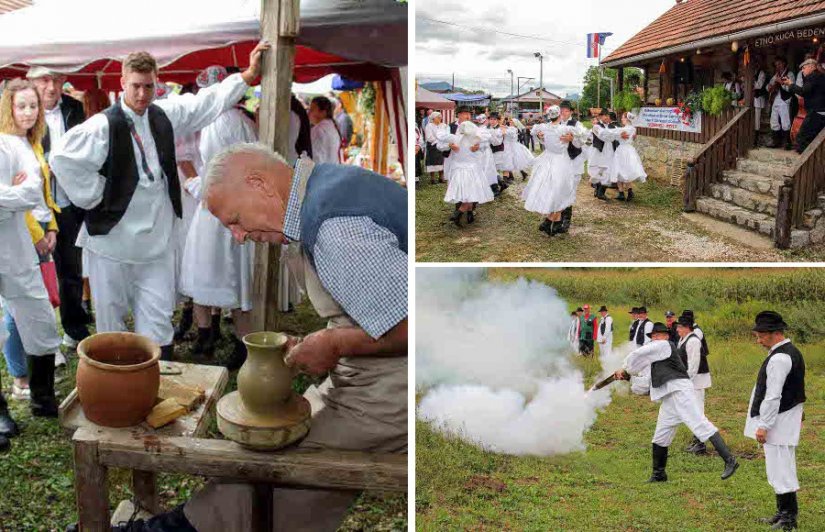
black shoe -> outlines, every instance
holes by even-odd
[[[212,328],[204,328],[198,327],[197,338],[192,348],[192,354],[196,356],[207,357],[211,357],[214,355],[215,345],[213,338]]]
[[[119,523],[111,527],[111,532],[164,532],[168,531],[183,532],[198,532],[188,520],[185,515],[182,504],[168,512],[156,515],[146,520],[142,519],[136,519],[132,521]]]
[[[501,192],[500,187],[498,184],[492,184],[494,185],[490,185],[490,187],[494,195],[494,197],[498,197],[498,196],[500,193]]]
[[[165,361],[174,361],[174,344],[169,344],[167,345],[161,346],[161,353],[160,360]]]
[[[211,315],[211,325],[210,329],[211,333],[211,338],[213,345],[217,345],[219,341],[223,339],[220,324],[221,326],[221,317],[220,313]]]
[[[777,510],[775,514],[771,517],[761,518],[759,520],[760,523],[772,525],[776,523],[781,519],[783,506],[783,500],[782,495],[776,494],[776,504]]]
[[[189,331],[193,324],[193,307],[191,304],[187,304],[183,309],[181,314],[181,318],[177,328],[176,329],[174,335],[174,341],[180,342]]]
[[[522,179],[524,181],[526,181],[528,176],[528,175],[525,171],[521,171]]]
[[[10,450],[11,446],[11,442],[10,441],[6,436],[0,435],[0,453],[4,453]]]
[[[539,226],[539,231],[544,232],[548,232],[551,227],[551,221],[545,218],[541,224]]]
[[[11,417],[8,411],[7,410],[3,411],[0,411],[0,437],[11,438],[17,436],[19,433],[19,428],[15,421]]]
[[[772,142],[770,146],[772,148],[780,148],[782,145],[782,139],[783,135],[781,130],[779,131],[772,131]]]
[[[240,368],[246,360],[247,356],[247,349],[244,343],[236,337],[233,336],[234,349],[226,363],[227,370],[234,371]]]
[[[722,481],[733,475],[739,466],[739,465],[736,459],[730,451],[722,438],[720,433],[716,432],[709,440],[725,463],[725,468],[721,476]]]
[[[500,193],[503,193],[509,186],[505,181],[501,181],[499,184]]]
[[[652,465],[653,469],[651,477],[647,481],[648,483],[659,482],[663,482],[667,481],[666,468],[668,453],[668,447],[663,447],[654,443],[652,446]]]
[[[472,224],[473,223],[475,219],[474,210],[469,210],[471,211],[467,211],[466,215],[468,224]]]
[[[770,527],[774,530],[793,530],[797,528],[798,504],[795,491],[777,495],[779,510],[778,515],[779,519]]]
[[[628,202],[632,201],[635,196],[635,195],[632,188],[630,189],[629,189],[627,193],[627,197],[626,201]]]
[[[450,216],[449,220],[455,224],[456,226],[461,227],[461,218],[463,213],[457,207],[451,216]]]
[[[626,201],[626,198],[624,192],[619,192],[616,197],[615,199],[618,201]]]
[[[598,185],[596,191],[596,198],[605,201],[609,201],[609,199],[605,194],[607,187],[600,185]]]
[[[790,131],[783,131],[783,135],[785,143],[784,148],[785,151],[790,151],[794,149],[793,142],[792,144],[791,138]]]
[[[30,407],[32,415],[36,417],[45,417],[56,418],[58,415],[58,405],[55,394],[54,388],[55,358],[54,354],[37,356],[28,355],[30,399]]]

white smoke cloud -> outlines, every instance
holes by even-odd
[[[417,416],[445,434],[460,438],[489,451],[520,455],[548,455],[584,449],[583,436],[594,422],[598,412],[609,404],[611,386],[586,395],[582,373],[571,361],[574,354],[566,337],[570,321],[566,304],[553,289],[543,284],[522,279],[511,283],[488,283],[485,269],[445,268],[419,268],[417,273],[416,382],[418,391],[424,395],[417,408]],[[610,359],[602,361],[605,375],[618,368],[631,346],[615,348]]]

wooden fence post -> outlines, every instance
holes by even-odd
[[[793,180],[786,180],[784,184],[780,187],[777,208],[775,231],[774,237],[776,246],[780,249],[789,249],[791,242],[791,230],[792,222],[791,201],[793,193]]]

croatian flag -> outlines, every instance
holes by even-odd
[[[587,34],[587,58],[600,58],[601,47],[604,43],[606,38],[613,34],[609,32],[605,32],[601,33],[593,33]]]

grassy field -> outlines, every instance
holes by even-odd
[[[0,531],[63,531],[67,525],[76,521],[75,501],[73,483],[73,464],[70,436],[59,427],[56,421],[33,417],[29,414],[28,403],[10,402],[13,416],[21,426],[22,434],[12,440],[12,450],[0,458]],[[407,495],[389,495],[365,493],[356,501],[341,528],[346,531],[375,530],[403,530],[407,528]],[[204,478],[181,475],[161,474],[157,482],[162,506],[170,508],[185,501],[205,483]],[[325,322],[316,315],[309,304],[305,303],[292,313],[285,314],[280,330],[293,334],[305,334],[324,326]],[[126,470],[110,470],[110,506],[113,510],[120,501],[130,497],[130,476]],[[72,390],[77,359],[72,355],[67,380],[57,386],[62,399]],[[6,371],[4,358],[0,357],[0,369],[5,395],[9,398],[12,379]],[[177,356],[185,361],[192,361],[190,342],[177,346]],[[220,344],[216,357],[218,361],[224,360],[231,350],[231,343],[226,339]],[[236,372],[232,372],[225,394],[236,389]],[[208,437],[222,438],[213,420]],[[295,386],[298,391],[307,386],[308,380],[295,381]],[[230,328],[223,325],[224,337],[229,338]]]
[[[665,311],[692,308],[709,339],[713,386],[707,393],[706,415],[717,425],[742,464],[735,476],[724,482],[719,479],[723,464],[716,454],[698,458],[683,451],[690,439],[687,429],[682,427],[671,449],[667,484],[645,484],[651,468],[650,447],[658,406],[645,397],[617,394],[586,436],[587,451],[548,457],[520,457],[492,454],[455,439],[446,439],[418,420],[416,424],[416,525],[418,530],[502,530],[747,531],[768,529],[756,521],[775,512],[775,498],[765,478],[764,457],[756,442],[742,435],[750,391],[766,352],[751,339],[750,327],[756,311],[771,308],[781,312],[791,326],[788,335],[800,346],[807,364],[805,422],[797,459],[800,482],[799,502],[801,530],[825,530],[825,357],[825,328],[817,316],[825,298],[825,272],[770,270],[665,269],[599,270],[493,269],[489,277],[505,282],[523,275],[556,287],[572,309],[581,304],[608,305],[615,320],[614,346],[625,340],[630,320],[628,309],[646,303],[652,320],[661,320]],[[576,359],[589,385],[600,368],[597,360]]]
[[[593,190],[585,177],[579,185],[572,224],[569,233],[551,238],[537,230],[542,217],[524,210],[520,196],[525,184],[519,179],[495,201],[479,206],[475,224],[458,228],[448,220],[453,207],[443,202],[447,184],[429,184],[426,177],[422,177],[422,182],[416,190],[416,260],[422,262],[741,262],[820,261],[825,258],[825,246],[814,246],[800,250],[779,251],[763,238],[751,246],[744,244],[730,235],[708,230],[688,218],[681,210],[682,198],[678,189],[650,181],[635,187],[636,197],[632,203],[612,201],[606,203],[593,197]],[[746,242],[751,243],[751,233],[745,233]],[[610,191],[606,194],[612,198],[616,192]]]

